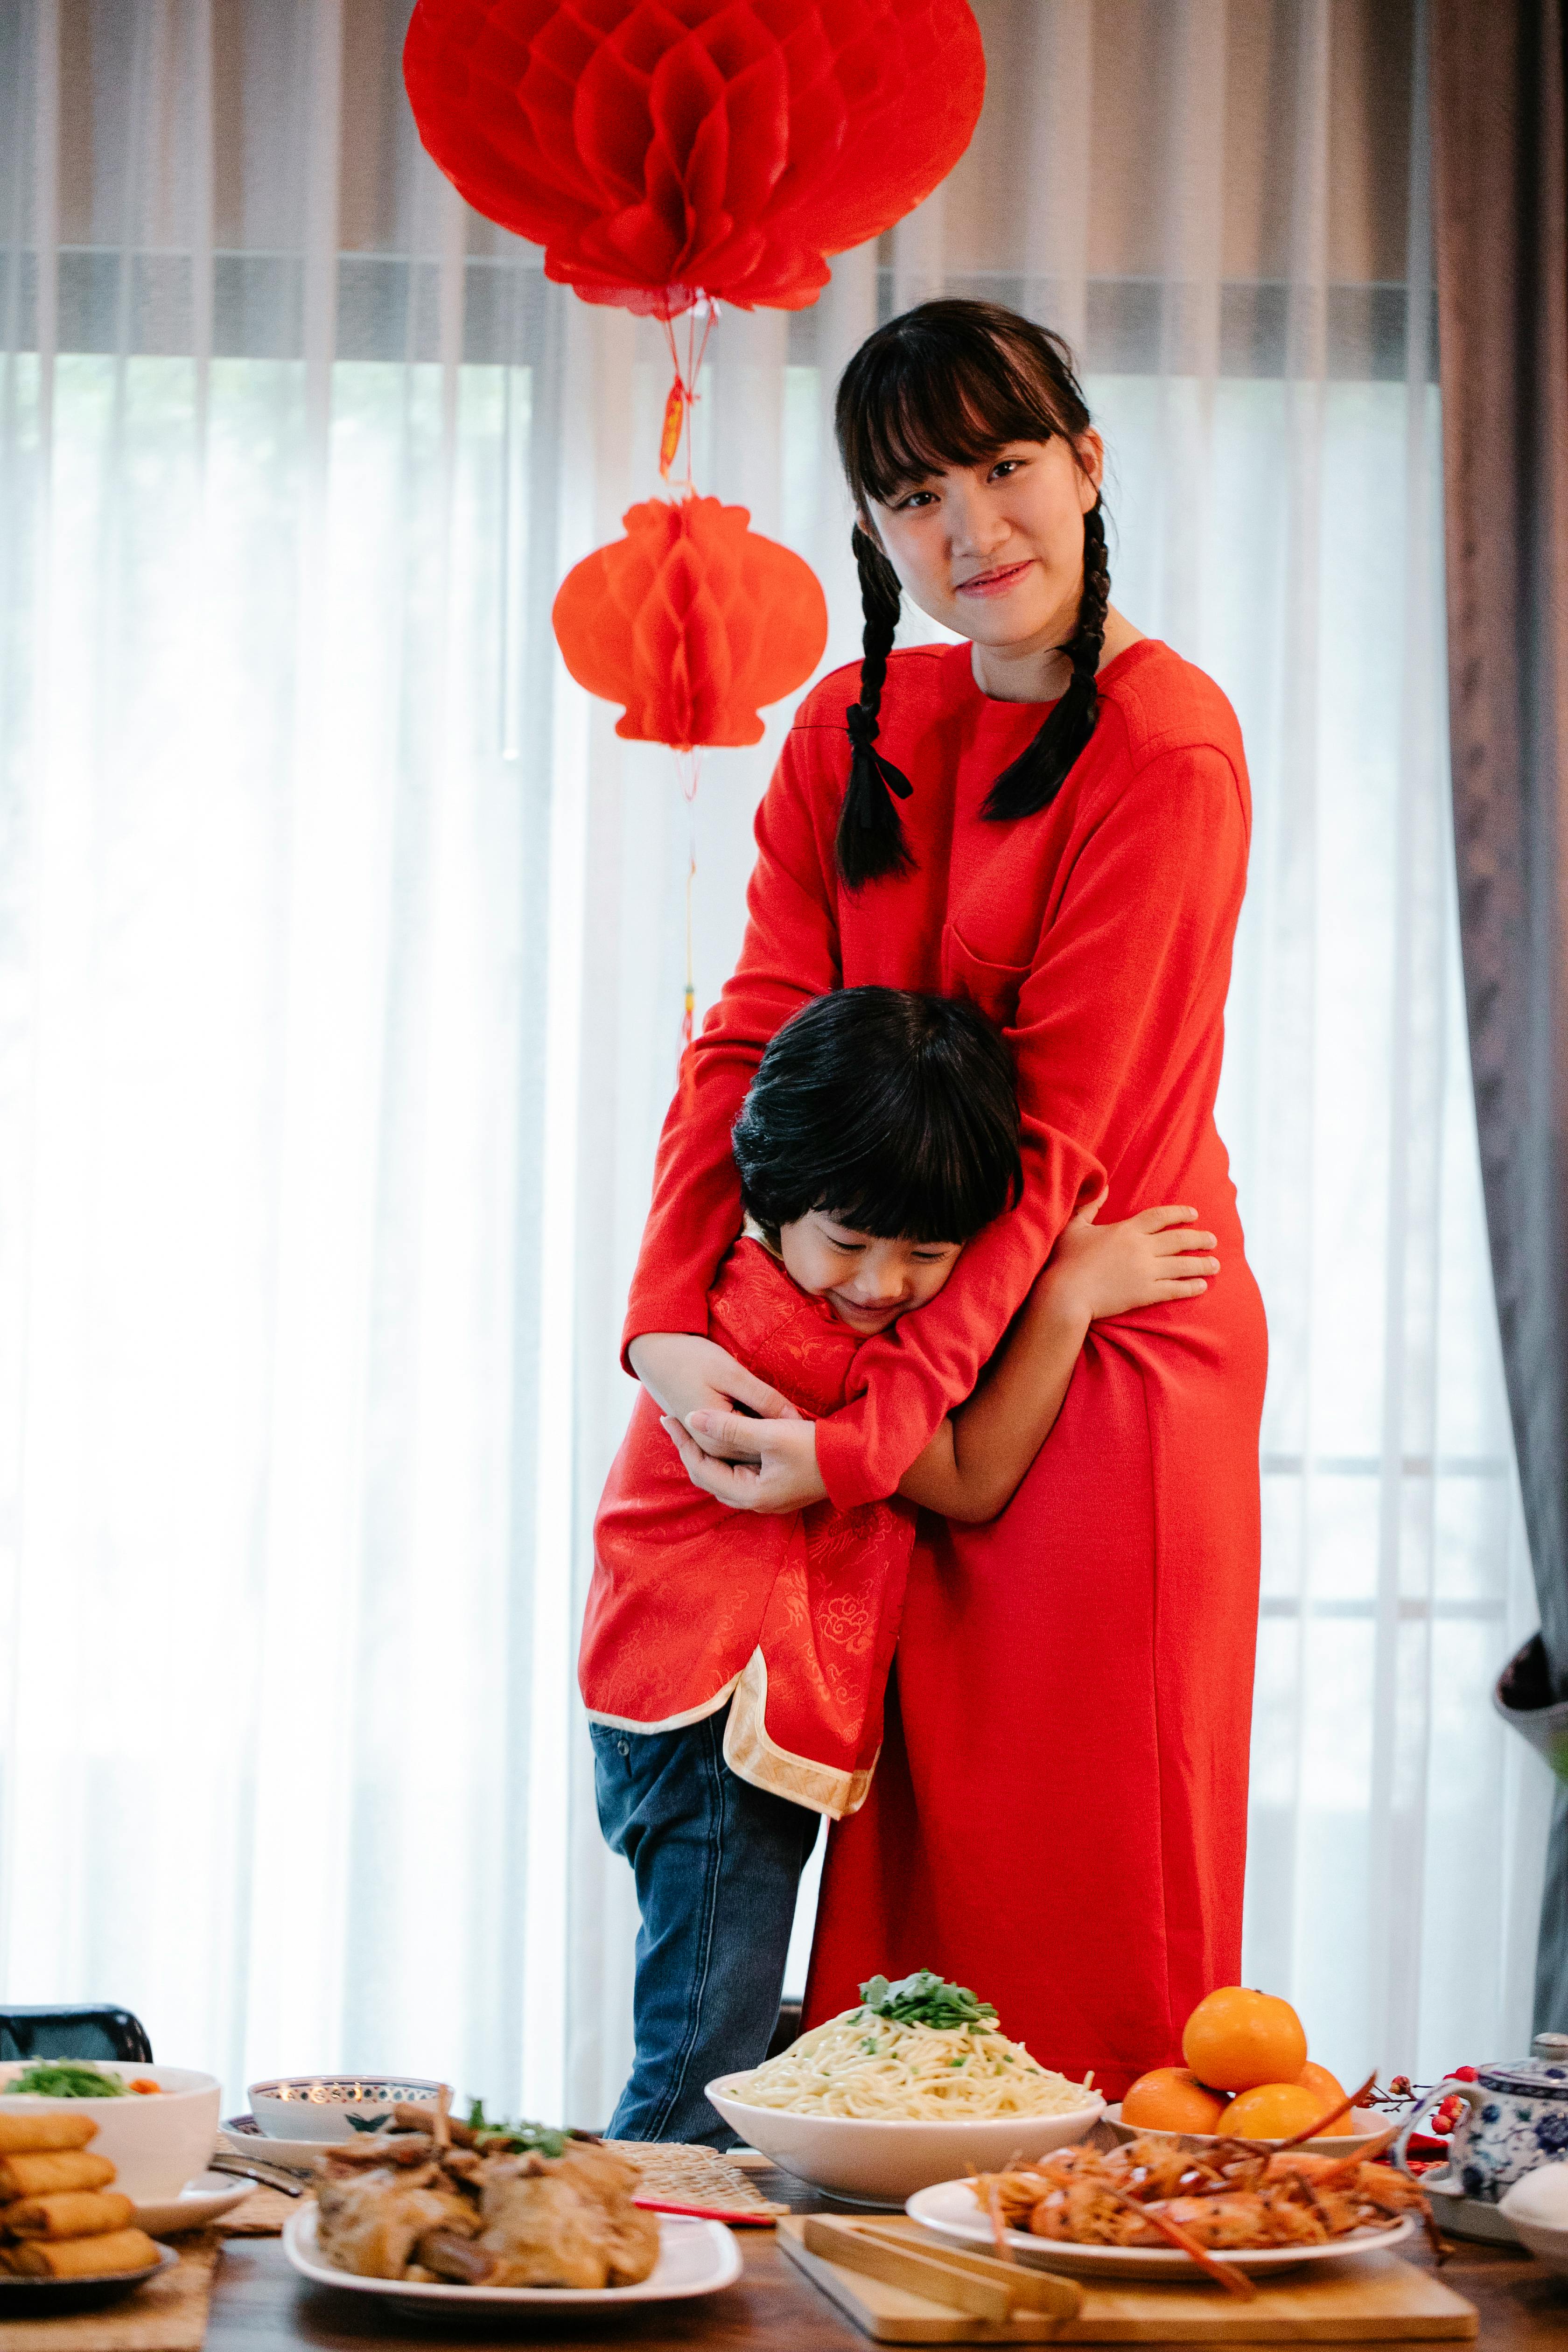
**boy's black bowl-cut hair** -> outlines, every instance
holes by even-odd
[[[746,1210],[771,1234],[816,1210],[871,1236],[928,1242],[965,1242],[1016,1200],[1022,1188],[1018,1116],[1010,1059],[1000,1034],[974,1007],[961,1000],[873,986],[840,989],[810,1001],[770,1041],[731,1132]]]

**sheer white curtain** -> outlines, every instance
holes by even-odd
[[[632,1916],[627,1874],[599,1847],[571,1671],[593,1506],[629,1402],[615,1341],[675,1056],[692,843],[699,1005],[710,1002],[738,947],[751,817],[787,713],[755,753],[710,754],[691,814],[662,751],[627,744],[561,674],[546,627],[554,581],[649,489],[668,365],[658,331],[545,287],[535,254],[468,215],[418,152],[396,77],[404,0],[0,0],[0,1996],[113,1996],[142,2011],[161,2054],[215,2065],[234,2096],[261,2070],[343,2064],[440,2071],[498,2102],[602,2120],[626,2062]],[[879,248],[846,257],[813,313],[721,320],[698,410],[698,477],[812,559],[828,585],[837,661],[858,635],[827,411],[837,367],[879,315],[945,286],[1013,299],[1073,336],[1110,445],[1116,600],[1219,677],[1243,717],[1258,807],[1222,1112],[1273,1328],[1248,1974],[1295,1993],[1326,2056],[1432,2071],[1523,2036],[1542,1791],[1487,1710],[1488,1676],[1531,1621],[1490,1317],[1449,905],[1419,16],[1365,0],[978,0],[993,91],[975,146],[944,190]]]

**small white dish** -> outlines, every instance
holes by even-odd
[[[133,2221],[150,2236],[163,2238],[209,2224],[233,2210],[255,2191],[256,2183],[210,2170],[188,2182],[176,2199],[136,2202]]]
[[[1019,2262],[1074,2277],[1152,2282],[1201,2281],[1203,2270],[1176,2249],[1074,2245],[1008,2229],[1004,2236]],[[1248,2252],[1228,2250],[1215,2256],[1252,2277],[1326,2261],[1353,2259],[1398,2248],[1415,2232],[1415,2217],[1407,2215],[1385,2231],[1364,2230],[1319,2245],[1297,2245]],[[953,2179],[917,2192],[905,2208],[910,2217],[936,2235],[958,2246],[991,2250],[994,2243],[989,2220],[977,2205],[969,2179]]]
[[[249,2085],[250,2112],[265,2137],[320,2143],[351,2140],[358,2137],[349,2119],[351,2116],[367,2123],[391,2115],[399,2103],[435,2105],[439,2091],[449,2086],[422,2077],[321,2074],[270,2079]]]
[[[1515,2231],[1518,2239],[1548,2268],[1560,2274],[1568,2275],[1568,2229],[1538,2224],[1520,2218],[1515,2221]]]
[[[1498,2209],[1531,2252],[1553,2271],[1568,2274],[1568,2161],[1545,2164],[1522,2176],[1502,2195]]]
[[[1060,2114],[1029,2117],[1014,2116],[974,2121],[877,2120],[796,2114],[749,2105],[728,2089],[740,2077],[728,2074],[706,2084],[706,2096],[728,2124],[778,2167],[827,2192],[859,2202],[900,2209],[912,2191],[967,2171],[996,2169],[1016,2157],[1029,2159],[1083,2137],[1103,2113],[1104,2101],[1090,2093],[1084,2105]]]
[[[205,2170],[214,2151],[221,2101],[218,2079],[202,2072],[152,2063],[104,2063],[100,2070],[127,2082],[150,2079],[160,2084],[157,2094],[68,2100],[11,2094],[6,2086],[24,2072],[26,2062],[0,2063],[0,2113],[69,2112],[88,2116],[97,2127],[89,2152],[108,2158],[116,2167],[115,2187],[136,2203],[168,2200],[180,2195],[185,2183]]]
[[[1354,2109],[1350,2119],[1356,2127],[1352,2133],[1319,2136],[1299,2145],[1310,2152],[1350,2158],[1387,2138],[1393,2127],[1389,2119],[1374,2109]],[[1156,2142],[1189,2145],[1197,2149],[1213,2146],[1217,2139],[1227,2136],[1175,2132],[1130,2126],[1123,2122],[1120,2102],[1107,2107],[1103,2120],[1122,2144],[1142,2137]]]
[[[392,2309],[429,2319],[442,2312],[498,2319],[509,2313],[522,2317],[542,2313],[601,2313],[711,2294],[732,2284],[741,2275],[742,2257],[736,2238],[718,2222],[659,2217],[660,2257],[650,2277],[635,2285],[603,2289],[491,2287],[443,2283],[423,2283],[365,2277],[331,2267],[321,2262],[317,2246],[318,2210],[313,2202],[288,2218],[281,2236],[287,2257],[297,2272],[314,2284],[336,2291],[384,2298]]]

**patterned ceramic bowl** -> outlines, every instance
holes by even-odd
[[[420,2078],[353,2077],[324,2074],[307,2077],[274,2078],[249,2085],[250,2110],[264,2135],[289,2141],[345,2141],[357,2137],[352,2118],[367,2123],[391,2115],[395,2105],[405,2103],[434,2105],[442,2084]]]

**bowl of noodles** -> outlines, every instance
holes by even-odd
[[[1100,2116],[1105,2102],[1090,2086],[1047,2069],[1000,2031],[994,2008],[922,1969],[893,1985],[879,1976],[862,1987],[861,2003],[816,2027],[758,2068],[721,2077],[705,2085],[709,2100],[732,2129],[782,2168],[832,2194],[862,2202],[897,2206],[922,2187],[1041,2154],[1082,2137]]]

